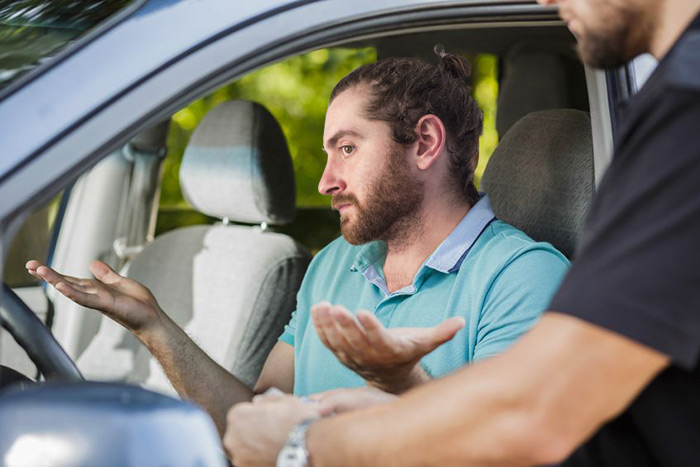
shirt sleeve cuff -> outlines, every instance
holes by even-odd
[[[285,331],[278,339],[278,341],[283,342],[289,345],[294,346],[294,340],[295,342],[294,336],[292,333]]]

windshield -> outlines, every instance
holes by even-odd
[[[58,52],[106,19],[130,4],[133,0],[19,0],[0,3],[0,90],[4,88],[32,69],[52,59]]]

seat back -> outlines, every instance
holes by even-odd
[[[570,49],[561,50],[559,45],[550,46],[536,42],[530,43],[524,42],[513,46],[504,56],[501,63],[496,125],[499,134],[502,138],[512,126],[523,117],[538,110],[573,108],[587,111],[589,107],[584,69],[575,53]]]
[[[255,384],[263,364],[295,307],[296,292],[310,260],[310,254],[291,237],[268,231],[267,226],[291,222],[295,212],[295,190],[292,163],[282,131],[272,115],[260,105],[242,100],[223,104],[211,110],[193,134],[182,161],[180,179],[184,196],[198,211],[226,220],[221,224],[179,228],[158,237],[127,264],[123,273],[149,287],[163,308],[212,358],[250,387]],[[97,336],[78,361],[87,378],[146,384],[148,388],[170,393],[174,392],[159,366],[144,346],[129,333],[105,317]],[[235,225],[230,222],[244,222],[258,225]]]
[[[480,188],[488,194],[497,217],[522,230],[535,240],[549,242],[568,257],[572,257],[580,236],[584,221],[595,188],[593,158],[593,150],[590,118],[586,112],[570,109],[535,111],[522,118],[508,130],[491,157],[484,173]]]

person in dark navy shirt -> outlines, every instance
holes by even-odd
[[[581,58],[591,66],[612,69],[647,51],[661,61],[647,83],[626,105],[613,159],[598,189],[573,266],[542,320],[507,352],[411,391],[393,402],[311,423],[303,444],[314,465],[482,465],[665,466],[700,465],[700,141],[700,0],[539,0],[544,4],[559,4],[561,16],[578,39]],[[264,458],[281,446],[289,429],[302,418],[303,403],[288,397],[240,407],[224,443],[246,451],[246,459]]]
[[[650,383],[622,415],[605,426],[568,460],[566,465],[615,466],[634,466],[659,465],[678,466],[700,465],[700,259],[700,144],[697,139],[700,128],[700,17],[695,17],[681,37],[664,56],[645,85],[625,106],[613,160],[600,185],[589,215],[574,266],[562,285],[550,308],[582,319],[630,338],[670,358],[670,365]]]

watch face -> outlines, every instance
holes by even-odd
[[[300,446],[284,446],[278,456],[276,466],[279,467],[305,467],[307,464],[307,454],[305,449]]]

